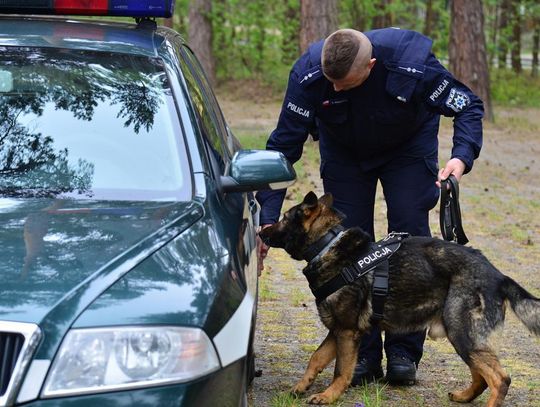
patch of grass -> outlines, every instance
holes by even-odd
[[[356,401],[358,399],[360,400],[356,402],[361,405],[360,401],[364,404],[365,407],[381,407],[385,405],[386,396],[385,393],[387,386],[386,384],[376,383],[372,383],[374,384],[365,385],[353,388],[350,392]]]
[[[234,135],[239,139],[240,143],[244,149],[265,149],[267,140],[269,135],[265,132],[255,132],[251,130],[247,129],[234,129]]]
[[[291,267],[287,267],[280,270],[281,274],[285,280],[295,280],[297,276],[297,270],[294,269],[296,268]]]
[[[290,393],[286,392],[275,394],[272,398],[270,402],[271,407],[297,407],[305,405],[298,397]]]
[[[301,344],[300,347],[301,350],[305,352],[310,354],[310,355],[316,351],[319,345],[315,344]]]
[[[298,340],[303,343],[308,342],[317,342],[318,334],[318,333],[310,324],[308,325],[300,324],[298,327]]]
[[[271,366],[274,372],[282,372],[290,370],[291,366],[290,363],[282,360],[278,360],[271,363]]]
[[[446,384],[437,383],[435,384],[436,390],[435,388],[439,401],[438,399],[439,406],[450,406],[450,401],[448,396],[448,392],[449,390],[446,386]]]
[[[512,224],[511,229],[511,233],[512,239],[521,244],[530,245],[531,239],[531,237],[528,231],[518,226]]]
[[[306,172],[304,162],[306,160],[300,159],[302,160],[297,161],[293,166],[296,172],[297,178],[298,179],[304,179],[306,176]]]
[[[271,288],[271,283],[268,279],[262,278],[260,279],[259,280],[259,299],[262,301],[272,301],[277,300],[278,296]]]
[[[504,118],[504,127],[509,128],[515,131],[538,131],[538,125],[529,120],[525,117],[519,117],[509,116]]]
[[[290,292],[290,300],[294,306],[300,306],[301,304],[306,302],[306,296],[304,292],[300,288],[296,287],[294,287]]]
[[[513,72],[509,70],[500,70],[496,69],[491,71],[491,90],[493,102],[499,105],[506,106],[531,107],[540,107],[540,92],[537,91],[540,89],[540,77],[532,78],[529,72],[525,72],[518,76]]]

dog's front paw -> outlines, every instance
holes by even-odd
[[[307,391],[310,386],[309,384],[304,383],[304,381],[300,381],[291,389],[291,393],[295,395],[299,395],[303,394]]]
[[[333,400],[329,397],[323,393],[319,393],[311,396],[308,400],[308,404],[321,405],[325,405],[330,404],[335,400]]]

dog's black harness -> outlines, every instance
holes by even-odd
[[[330,295],[346,285],[350,284],[373,270],[372,298],[372,322],[378,322],[382,319],[386,297],[388,293],[388,289],[389,267],[388,260],[399,248],[403,239],[410,235],[407,233],[402,233],[392,232],[385,238],[375,243],[371,243],[365,251],[361,253],[358,260],[350,266],[346,267],[337,275],[325,283],[318,287],[315,284],[315,276],[310,273],[305,273],[307,279],[310,285],[311,290],[315,297],[317,305]],[[335,231],[327,232],[328,237],[324,237],[319,240],[327,243],[323,244],[319,244],[318,247],[328,250],[328,245],[336,240],[338,236]],[[320,253],[313,255],[314,250],[310,250],[310,261],[317,257]],[[342,229],[337,233],[340,235],[344,229]]]

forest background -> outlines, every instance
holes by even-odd
[[[231,89],[243,88],[237,81],[266,86],[265,95],[280,97],[283,93],[290,67],[311,42],[317,41],[339,28],[353,28],[362,31],[391,26],[420,31],[434,40],[433,49],[436,55],[455,75],[483,98],[488,108],[488,118],[492,120],[491,104],[530,107],[540,107],[540,82],[538,78],[540,29],[540,2],[534,0],[278,0],[176,0],[175,16],[164,22],[183,34],[201,61],[212,83],[220,87],[229,85]]]

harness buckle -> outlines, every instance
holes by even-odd
[[[383,240],[385,242],[391,239],[396,238],[399,240],[409,237],[410,234],[407,232],[399,232],[393,231],[389,233]]]
[[[372,292],[374,295],[381,296],[386,296],[388,292],[388,280],[387,276],[383,276],[375,274],[373,278]]]
[[[354,273],[354,268],[351,269],[351,267],[344,267],[341,273],[341,274],[343,278],[347,283],[348,284],[350,284],[356,280],[357,276],[355,272]]]

